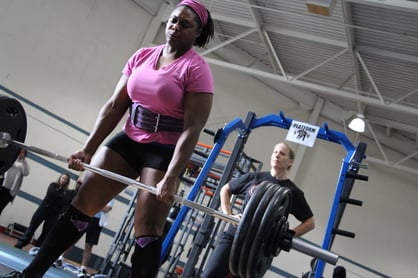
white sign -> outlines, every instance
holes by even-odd
[[[313,147],[314,144],[318,133],[320,128],[317,126],[311,125],[306,123],[293,120],[287,134],[286,139],[286,140],[298,143],[309,147]]]

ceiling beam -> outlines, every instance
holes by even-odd
[[[396,103],[389,105],[383,102],[378,99],[365,96],[367,93],[363,91],[364,95],[355,95],[350,92],[345,91],[321,85],[299,80],[287,80],[282,76],[268,72],[262,71],[255,69],[249,68],[212,58],[206,57],[205,58],[208,62],[212,64],[244,73],[248,74],[272,79],[308,89],[313,91],[321,95],[328,95],[357,102],[358,101],[369,105],[386,109],[399,112],[413,115],[418,117],[418,109],[413,107],[400,104]]]
[[[252,28],[239,35],[236,36],[228,40],[220,41],[217,42],[215,46],[212,46],[212,44],[211,44],[211,48],[205,50],[201,52],[201,55],[206,55],[213,52],[230,44],[251,34],[257,31],[257,29],[256,28]]]
[[[405,172],[407,172],[411,174],[418,175],[418,170],[404,166],[399,165],[395,165],[387,162],[381,159],[370,156],[367,156],[366,161],[367,162],[369,162],[385,166],[396,169],[401,170]]]
[[[263,42],[268,53],[270,59],[269,59],[275,73],[276,73],[280,70],[283,76],[286,76],[285,72],[280,62],[277,54],[271,42],[270,38],[268,34],[264,29],[263,31],[263,21],[259,12],[257,8],[253,7],[257,4],[255,0],[248,0],[248,2],[251,6],[250,10],[254,19],[256,25],[261,38]]]
[[[397,0],[344,0],[344,2],[349,2],[368,5],[371,6],[386,8],[393,10],[408,11],[418,11],[418,3],[413,1]]]
[[[353,53],[355,48],[356,48],[354,36],[354,29],[350,28],[346,25],[345,29],[348,47],[350,54],[353,72],[354,80],[353,78],[354,84],[354,88],[361,91],[362,90],[359,66],[358,60],[355,57],[354,53]],[[351,13],[352,15],[350,4],[349,6],[346,2],[342,2],[342,7],[343,19],[345,24],[352,25],[352,23],[353,25]]]

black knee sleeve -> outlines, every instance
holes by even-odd
[[[31,263],[23,272],[26,278],[35,278],[42,277],[61,254],[69,247],[80,239],[84,233],[90,218],[90,217],[84,214],[75,208],[71,206],[60,216],[56,224],[48,234],[41,246],[39,251]]]
[[[136,242],[134,252],[131,257],[131,278],[148,278],[157,277],[160,265],[160,260],[162,245],[162,239],[163,238],[159,237],[142,247]]]

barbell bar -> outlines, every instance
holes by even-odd
[[[6,98],[0,95],[0,153],[4,157],[0,157],[0,171],[4,172],[10,167],[17,158],[18,148],[22,148],[27,150],[56,160],[64,163],[68,163],[67,157],[40,148],[22,143],[26,135],[26,116],[23,108],[17,100]],[[269,244],[274,246],[266,248],[270,251],[266,253],[267,259],[261,262],[263,271],[268,269],[273,257],[277,256],[281,249],[288,251],[292,249],[319,259],[331,264],[335,265],[340,257],[337,254],[305,242],[300,239],[289,236],[288,221],[287,222],[288,210],[288,202],[280,205],[285,208],[285,214],[281,213],[279,221],[274,222],[274,232],[269,234],[269,238],[262,239],[261,246]],[[174,201],[178,203],[197,210],[237,226],[239,231],[240,227],[244,227],[254,223],[263,223],[266,227],[260,227],[259,233],[269,225],[268,221],[262,221],[261,217],[269,217],[260,212],[254,221],[252,213],[246,213],[247,207],[244,212],[243,219],[239,220],[233,217],[174,194]],[[156,188],[142,183],[134,179],[129,178],[110,171],[93,166],[83,162],[82,165],[84,169],[121,183],[146,191],[152,194],[156,195]],[[271,196],[264,196],[274,203],[280,203],[281,199],[285,200],[290,193],[282,190],[280,194],[274,194]],[[245,240],[247,245],[245,250],[253,249],[251,237],[255,237],[253,229],[249,234],[237,235],[241,240]],[[274,213],[274,209],[268,202],[264,209]],[[235,254],[235,259],[240,256],[248,256],[248,254]],[[258,207],[257,202],[252,202],[252,206]],[[16,148],[14,150],[9,147],[11,144]],[[243,268],[240,264],[236,267]],[[263,195],[265,191],[258,193]]]
[[[156,195],[156,188],[142,183],[134,179],[129,178],[110,171],[93,166],[86,163],[82,162],[82,167],[89,171],[119,182],[124,184],[133,186],[139,189],[144,190],[155,195]],[[59,154],[54,153],[37,147],[24,144],[20,142],[14,140],[9,137],[11,136],[4,132],[0,132],[0,148],[5,148],[9,144],[13,145],[44,156],[54,159],[61,162],[68,163],[67,158]],[[237,224],[240,222],[238,220],[230,216],[192,201],[183,198],[177,195],[174,195],[174,201],[185,205],[191,208],[195,209],[233,224]]]
[[[82,165],[85,169],[113,180],[129,185],[156,195],[156,188],[142,183],[135,180],[113,172],[90,165],[86,163],[82,163]],[[335,265],[338,260],[339,256],[333,253],[306,243],[299,239],[294,238],[291,245],[291,249],[307,254]],[[40,148],[22,143],[12,139],[8,133],[0,131],[0,148],[5,148],[10,144],[19,148],[23,148],[27,150],[56,160],[62,162],[67,163],[68,161],[66,157]],[[176,195],[174,195],[174,201],[194,209],[198,210],[232,224],[239,225],[240,221],[233,217],[222,213],[218,211]]]

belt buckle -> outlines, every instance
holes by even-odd
[[[139,105],[135,103],[133,103],[130,108],[130,115],[132,123],[136,126],[137,122],[136,116],[139,109]]]
[[[158,130],[159,123],[160,119],[160,113],[159,113],[155,116],[156,120],[154,127],[154,131],[152,132],[157,132]]]

